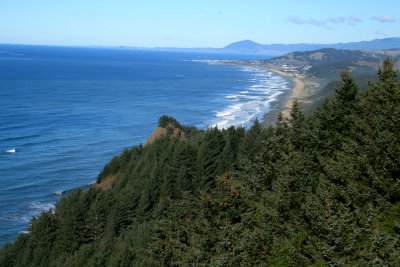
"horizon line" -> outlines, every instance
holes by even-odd
[[[222,49],[232,44],[248,41],[261,45],[300,45],[304,44],[315,45],[323,45],[344,44],[362,42],[366,42],[378,40],[393,39],[400,39],[400,36],[397,37],[393,36],[394,37],[377,38],[369,40],[364,40],[347,42],[327,43],[308,42],[288,43],[271,43],[265,44],[256,42],[250,39],[246,39],[232,42],[222,47],[190,47],[168,46],[147,46],[149,47],[144,46],[124,45],[123,44],[119,45],[107,45],[95,44],[81,45],[45,44],[23,43],[6,43],[0,42],[0,45],[16,45],[39,46],[46,46],[69,47],[87,47],[110,48],[122,48],[124,47],[128,48],[143,49]]]

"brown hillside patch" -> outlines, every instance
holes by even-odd
[[[110,175],[105,178],[99,183],[94,184],[95,189],[96,188],[100,188],[104,190],[107,190],[111,188],[113,183],[116,178],[116,175]]]
[[[358,64],[360,66],[365,66],[370,67],[376,69],[378,68],[378,66],[377,62],[372,61],[368,61],[362,60],[360,61],[359,61],[355,64]]]
[[[186,140],[185,133],[181,130],[177,128],[174,128],[174,130],[172,136],[175,137],[180,137],[182,141],[183,140]]]
[[[174,137],[178,137],[182,139],[182,140],[186,140],[185,134],[181,129],[177,128],[174,128],[171,124],[166,127],[168,128],[161,127],[157,127],[153,132],[151,136],[149,136],[144,145],[145,146],[152,143],[153,142],[157,139],[163,136],[168,134],[169,130],[173,129],[172,130],[172,132],[171,136]]]
[[[152,143],[153,142],[157,139],[161,137],[162,136],[167,134],[167,128],[157,127],[153,132],[151,136],[148,137],[144,145],[145,146]]]

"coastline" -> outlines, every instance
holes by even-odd
[[[293,105],[294,101],[303,99],[306,97],[305,88],[305,78],[303,75],[295,74],[289,74],[271,67],[260,67],[260,69],[265,69],[276,73],[281,76],[283,76],[289,78],[292,84],[292,88],[290,96],[283,106],[284,107],[281,111],[284,118],[289,118],[290,116],[290,112]]]
[[[270,110],[269,112],[264,114],[263,119],[263,125],[266,127],[275,123],[277,119],[278,113],[281,112],[284,118],[289,118],[291,109],[295,100],[299,100],[301,102],[310,102],[306,100],[307,95],[306,90],[306,79],[304,75],[296,74],[290,74],[282,71],[272,66],[263,66],[251,64],[246,64],[246,62],[240,61],[234,62],[236,61],[209,60],[210,63],[214,63],[219,64],[235,66],[247,67],[259,69],[273,72],[277,74],[287,80],[290,84],[289,86],[292,90],[282,90],[283,93],[277,97],[277,100],[271,103]]]

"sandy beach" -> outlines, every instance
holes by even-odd
[[[296,101],[303,102],[307,96],[307,94],[304,89],[305,89],[305,78],[303,75],[295,74],[289,74],[274,68],[260,67],[260,68],[275,72],[276,73],[282,76],[289,77],[294,84],[289,98],[284,105],[285,109],[281,110],[283,117],[289,118],[288,117],[290,116],[290,112],[293,105],[293,102]]]
[[[273,72],[287,79],[293,85],[289,86],[293,89],[291,90],[286,90],[279,96],[277,101],[271,103],[270,111],[264,115],[263,120],[263,124],[266,126],[270,125],[276,122],[278,113],[281,112],[285,118],[289,118],[291,109],[295,100],[304,103],[310,104],[311,102],[308,98],[314,86],[318,86],[318,84],[308,79],[303,75],[299,74],[292,74],[281,71],[277,66],[262,66],[258,65],[246,64],[243,62],[212,60],[208,61],[213,63],[246,67],[261,69]]]

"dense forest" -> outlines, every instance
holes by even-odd
[[[0,266],[309,266],[400,266],[400,83],[392,61],[387,57],[378,70],[376,81],[370,82],[365,90],[361,92],[351,76],[343,71],[332,96],[328,98],[312,113],[304,115],[300,103],[294,102],[290,118],[278,117],[275,125],[265,128],[256,120],[251,128],[233,127],[221,130],[216,128],[201,130],[180,125],[175,119],[166,116],[160,117],[159,124],[167,132],[144,146],[140,145],[124,151],[109,162],[98,176],[97,183],[84,190],[78,189],[58,201],[54,208],[31,220],[27,234],[20,234],[14,243],[5,245],[0,252]]]

